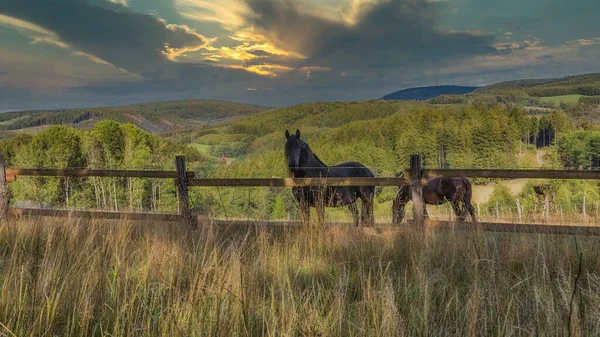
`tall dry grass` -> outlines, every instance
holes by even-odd
[[[261,230],[219,232],[187,231],[163,225],[123,223],[91,223],[55,219],[44,221],[24,221],[0,228],[0,334],[8,336],[368,336],[563,336],[591,336],[600,334],[600,252],[597,238],[439,231],[427,239],[416,233],[380,235],[356,235],[340,229],[314,232],[299,230],[276,234]]]

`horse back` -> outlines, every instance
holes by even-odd
[[[367,167],[359,162],[352,162],[346,162],[333,166],[327,168],[328,173],[328,177],[375,177],[372,171]]]

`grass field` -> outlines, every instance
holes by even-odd
[[[555,236],[445,232],[426,239],[418,233],[358,235],[339,229],[311,231],[301,230],[275,234],[262,231],[211,233],[205,230],[189,232],[175,227],[155,224],[101,223],[49,220],[45,222],[24,221],[0,228],[0,333],[4,336],[379,336],[533,336],[556,335],[591,336],[600,333],[600,259],[598,239]]]
[[[29,115],[25,115],[20,117],[19,117],[0,122],[0,126],[5,126],[10,125],[16,122],[16,121],[23,120],[29,117]]]
[[[199,152],[210,155],[211,153],[211,145],[202,144],[198,143],[192,143],[188,145],[188,146],[192,147],[198,150]]]
[[[552,101],[558,106],[562,100],[565,104],[572,105],[573,105],[577,103],[580,97],[586,97],[583,95],[579,95],[575,94],[573,95],[556,96],[544,97],[540,97],[541,102],[546,104],[552,102]]]

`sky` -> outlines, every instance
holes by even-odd
[[[0,111],[108,106],[179,99],[218,99],[272,106],[287,106],[303,102],[369,100],[408,87],[444,84],[479,86],[513,79],[555,77],[600,71],[600,3],[595,0],[226,0],[1,0],[0,5]]]

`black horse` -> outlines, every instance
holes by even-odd
[[[355,226],[359,226],[359,214],[356,202],[359,197],[362,202],[362,210],[360,220],[363,225],[374,225],[373,205],[375,186],[369,186],[331,187],[323,188],[308,186],[310,187],[293,187],[292,191],[295,198],[300,204],[302,220],[308,224],[311,206],[316,208],[320,223],[324,223],[325,206],[330,207],[348,206],[352,213]],[[288,169],[294,178],[325,178],[362,177],[374,177],[373,173],[365,166],[357,162],[347,162],[334,166],[328,166],[313,153],[307,143],[300,139],[300,131],[296,129],[296,134],[291,136],[287,129],[284,134],[287,140],[285,146],[285,155],[288,165]]]
[[[422,187],[423,199],[425,204],[434,205],[439,205],[450,202],[455,213],[460,221],[464,221],[469,213],[473,222],[477,222],[473,206],[471,205],[472,193],[472,187],[470,182],[464,178],[431,178],[427,180],[427,184]],[[393,224],[399,224],[404,216],[404,208],[406,203],[412,199],[411,186],[401,186],[393,203]],[[428,217],[427,211],[425,207],[425,217]]]

